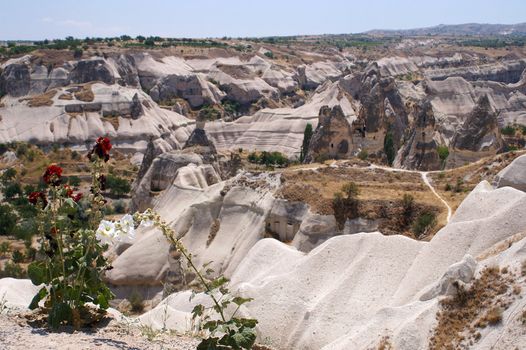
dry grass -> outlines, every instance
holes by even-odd
[[[340,192],[343,186],[351,181],[357,184],[360,192],[358,196],[360,217],[371,219],[380,219],[380,230],[385,234],[402,234],[414,238],[411,227],[402,221],[402,199],[405,194],[411,194],[414,198],[414,211],[412,215],[413,220],[425,211],[433,213],[437,216],[437,224],[425,238],[429,238],[444,224],[447,213],[445,208],[423,182],[419,174],[405,173],[393,173],[377,169],[373,170],[369,169],[350,167],[346,168],[340,167],[336,168],[328,167],[314,170],[306,170],[288,169],[283,171],[282,178],[283,183],[278,196],[291,201],[299,201],[309,204],[312,211],[323,215],[334,215],[332,204],[335,193]]]
[[[497,174],[508,165],[516,158],[526,152],[522,151],[516,151],[501,154],[496,156],[492,156],[484,158],[479,161],[454,169],[447,170],[440,173],[433,173],[428,176],[433,180],[433,184],[438,193],[445,199],[452,208],[454,212],[469,193],[480,181],[485,180],[492,182]],[[462,179],[462,183],[459,193],[452,190],[446,190],[447,185],[454,188],[458,179]]]
[[[93,92],[91,88],[91,84],[88,83],[80,87],[80,89],[74,93],[75,98],[80,101],[87,102],[91,102],[94,100],[94,96]]]
[[[58,99],[63,100],[73,100],[73,95],[69,93],[64,93],[60,95],[59,95]]]
[[[23,98],[19,100],[20,102],[24,101],[28,101],[28,106],[31,107],[38,107],[49,106],[53,105],[53,98],[56,94],[58,90],[52,89],[42,94],[25,98]]]
[[[437,314],[438,323],[429,344],[429,349],[450,349],[465,348],[466,344],[475,342],[480,339],[481,335],[476,328],[484,328],[488,326],[493,326],[501,322],[503,313],[517,296],[514,292],[514,288],[510,288],[514,283],[516,277],[510,272],[502,274],[500,269],[492,266],[482,271],[481,275],[466,287],[458,285],[458,293],[454,296],[445,298],[440,303],[441,310]]]

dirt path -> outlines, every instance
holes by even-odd
[[[375,169],[379,169],[384,170],[390,172],[398,172],[413,173],[417,173],[421,175],[423,181],[437,198],[440,200],[447,209],[447,214],[446,223],[449,223],[452,214],[452,210],[450,206],[437,192],[429,180],[427,176],[430,172],[425,172],[421,171],[387,167],[371,164],[368,168]]]

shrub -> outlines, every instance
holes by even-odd
[[[0,270],[0,278],[6,278],[8,277],[20,279],[28,277],[27,276],[26,272],[22,269],[22,267],[16,264],[10,262],[6,262],[3,269]]]
[[[358,158],[364,161],[368,158],[368,152],[364,149],[360,151],[357,156],[358,156]]]
[[[463,191],[463,186],[464,182],[463,182],[462,178],[458,177],[456,181],[456,182],[455,186],[453,190],[458,193]]]
[[[384,141],[384,152],[386,155],[389,166],[392,166],[393,163],[396,155],[396,152],[392,133],[388,131],[385,136]]]
[[[288,158],[280,152],[270,152],[264,151],[259,154],[255,152],[250,153],[247,158],[249,162],[257,164],[261,164],[269,167],[272,166],[276,166],[280,167],[287,166],[289,162]]]
[[[129,303],[130,301],[131,311],[136,313],[140,313],[144,311],[144,299],[142,295],[135,289],[134,289],[130,295],[128,299]]]
[[[0,253],[1,255],[5,255],[10,249],[10,243],[5,241],[0,244]]]
[[[509,136],[513,136],[515,133],[515,129],[512,125],[508,125],[501,129],[501,133],[504,135]]]
[[[16,178],[17,173],[16,169],[12,168],[8,168],[2,173],[1,180],[4,185],[10,182]]]
[[[447,146],[443,145],[437,147],[437,150],[439,157],[440,158],[442,167],[444,167],[446,161],[449,155],[449,150]]]
[[[128,194],[131,190],[131,186],[128,180],[125,179],[117,176],[112,175],[108,175],[106,178],[106,186],[109,190],[112,195],[117,196],[122,196]]]
[[[11,206],[6,204],[0,204],[0,235],[12,235],[16,226],[17,220],[17,216],[15,212]]]
[[[436,221],[435,215],[433,213],[427,212],[423,212],[417,219],[414,223],[412,229],[413,232],[417,238],[425,234],[435,225]]]
[[[17,264],[23,262],[25,257],[23,253],[18,250],[16,250],[12,252],[12,261]]]
[[[11,182],[13,183],[9,183],[3,187],[2,192],[6,200],[11,200],[17,197],[22,196],[23,192],[21,187],[19,183],[15,182]]]
[[[351,219],[355,218],[359,216],[359,202],[357,198],[359,194],[359,188],[354,182],[350,182],[344,185],[343,185],[340,192],[335,193],[332,202],[332,207],[335,218],[339,229],[341,230],[344,228],[345,222],[348,218]]]
[[[272,51],[266,51],[264,54],[265,56],[271,59],[274,59],[274,55]]]
[[[414,198],[412,195],[408,194],[404,194],[402,201],[403,215],[403,225],[407,227],[410,223],[413,215],[414,207]]]
[[[125,201],[120,200],[113,202],[113,206],[115,213],[120,214],[124,214],[126,210],[126,206],[124,202]]]

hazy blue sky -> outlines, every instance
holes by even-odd
[[[349,0],[264,0],[257,1],[243,0],[127,0],[85,0],[81,1],[65,0],[2,0],[0,8],[0,39],[27,39],[62,38],[69,35],[83,38],[87,36],[150,35],[181,37],[261,36],[280,35],[338,33],[354,33],[374,29],[399,29],[430,26],[440,24],[454,24],[470,22],[491,23],[513,23],[526,22],[526,0],[399,0],[363,0],[359,1]]]

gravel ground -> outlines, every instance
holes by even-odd
[[[51,332],[47,329],[32,327],[23,316],[14,314],[6,315],[0,315],[0,350],[44,350],[58,349],[62,350],[101,349],[117,349],[124,350],[153,349],[157,350],[164,349],[190,350],[195,349],[198,343],[196,339],[169,334],[153,332],[130,325],[112,320],[104,327],[79,331],[61,332]]]

